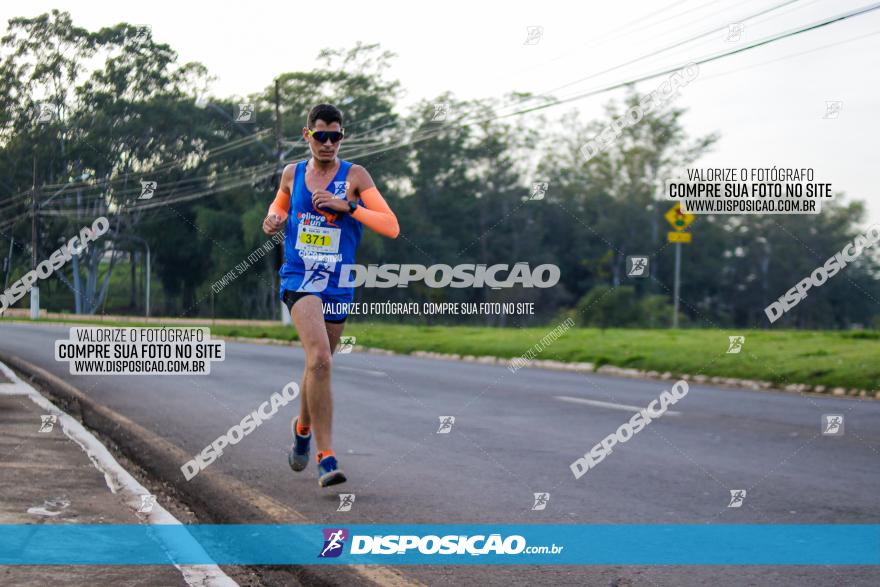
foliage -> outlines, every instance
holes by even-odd
[[[317,102],[335,102],[345,113],[346,138],[340,156],[365,166],[397,214],[403,233],[393,242],[365,230],[358,263],[483,264],[557,264],[562,272],[556,288],[468,289],[415,287],[358,290],[358,301],[534,302],[537,312],[533,317],[478,316],[483,324],[525,326],[571,315],[582,325],[665,327],[671,320],[674,248],[666,243],[668,201],[660,199],[658,186],[675,170],[694,163],[718,141],[717,135],[689,138],[684,129],[685,110],[674,106],[645,114],[603,152],[585,162],[579,148],[642,98],[631,88],[621,102],[609,101],[604,118],[584,122],[574,113],[507,115],[512,104],[552,98],[521,94],[481,100],[461,100],[448,93],[417,102],[405,113],[398,109],[405,89],[388,75],[395,56],[374,44],[321,52],[312,71],[281,72],[265,89],[248,97],[210,96],[211,74],[200,63],[179,63],[174,49],[153,39],[149,31],[124,23],[94,31],[75,26],[68,13],[56,11],[32,18],[12,18],[0,47],[0,235],[13,249],[4,278],[10,284],[30,269],[30,188],[35,182],[40,205],[37,256],[41,260],[101,214],[111,218],[111,232],[56,274],[64,287],[46,287],[43,304],[79,312],[141,311],[142,272],[113,276],[118,262],[151,247],[153,266],[155,315],[277,318],[279,249],[255,262],[221,290],[213,286],[268,241],[259,226],[285,164],[305,158],[308,152],[300,136],[308,110]],[[816,216],[700,216],[691,228],[695,242],[682,246],[681,324],[706,327],[767,326],[763,309],[853,239],[866,215],[862,202],[839,198]],[[871,251],[819,288],[774,326],[806,328],[847,328],[878,323],[878,252]],[[632,281],[625,276],[625,258],[636,253],[651,257],[649,278]],[[234,122],[234,107],[253,102],[257,113],[254,125]],[[47,125],[35,122],[39,103],[51,103],[57,115]],[[544,200],[528,199],[534,181],[550,183]],[[140,199],[142,181],[158,182],[154,198]],[[433,120],[438,103],[448,106],[447,121]]]

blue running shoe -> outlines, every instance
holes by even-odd
[[[289,464],[292,470],[298,472],[305,469],[309,461],[310,441],[312,436],[311,432],[306,436],[299,435],[296,431],[296,425],[297,419],[293,418],[291,425],[291,430],[294,438],[294,442],[289,453]]]
[[[319,486],[325,487],[342,483],[346,481],[346,477],[343,472],[339,467],[335,456],[325,456],[318,464]]]

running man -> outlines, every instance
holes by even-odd
[[[270,236],[285,227],[285,261],[279,272],[281,278],[280,295],[288,309],[305,352],[306,362],[301,388],[300,413],[291,423],[294,440],[288,462],[294,471],[303,471],[308,465],[312,427],[316,441],[319,485],[324,487],[344,482],[346,478],[331,447],[332,429],[331,357],[342,335],[349,305],[354,300],[354,288],[338,285],[341,266],[354,264],[363,224],[385,237],[396,238],[400,232],[397,218],[384,200],[365,168],[336,157],[344,135],[341,111],[333,105],[320,104],[311,109],[302,135],[310,147],[311,159],[285,166],[277,194],[263,223],[263,231]]]

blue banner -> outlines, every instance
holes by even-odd
[[[880,525],[550,525],[546,524],[412,525],[114,525],[46,524],[42,525],[0,525],[0,564],[56,565],[219,564],[233,565],[336,564],[543,564],[590,565],[880,565]]]

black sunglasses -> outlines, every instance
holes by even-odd
[[[343,138],[345,134],[341,131],[318,131],[311,129],[308,132],[309,136],[313,138],[323,145],[328,139],[334,144],[340,142]]]

